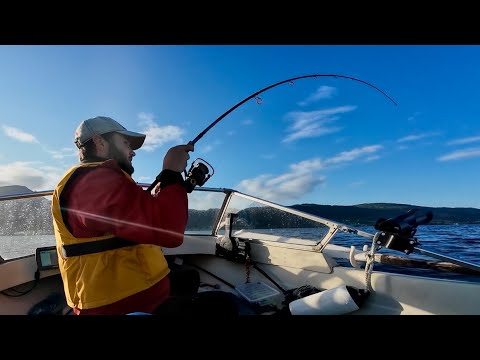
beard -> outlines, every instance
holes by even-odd
[[[119,151],[115,144],[111,142],[110,144],[109,157],[110,159],[114,159],[117,163],[121,169],[131,176],[134,172],[134,168],[126,155]]]

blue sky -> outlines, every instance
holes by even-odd
[[[260,94],[261,104],[252,99],[229,114],[198,141],[189,163],[197,158],[206,159],[216,171],[204,186],[232,188],[286,205],[305,203],[345,205],[373,202],[393,202],[426,206],[467,207],[480,208],[478,185],[480,172],[480,108],[479,104],[480,46],[386,45],[251,45],[63,46],[5,46],[0,47],[0,185],[24,185],[35,191],[52,189],[67,169],[79,162],[73,140],[74,130],[83,119],[100,115],[113,117],[129,129],[147,134],[146,142],[134,159],[134,180],[150,184],[161,169],[163,156],[170,146],[189,142],[222,114],[247,96],[271,84],[293,77],[311,74],[336,74],[354,77],[373,84],[393,98],[398,105],[367,85],[347,79],[328,77],[305,79],[282,85]]]

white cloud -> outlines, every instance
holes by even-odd
[[[221,140],[216,140],[200,147],[196,153],[206,153],[210,152],[218,146],[222,144],[224,142]]]
[[[480,136],[473,136],[475,137],[470,137],[458,139],[453,140],[447,143],[449,145],[459,145],[471,143],[476,142],[480,142]]]
[[[155,116],[153,114],[144,112],[140,112],[138,115],[139,120],[140,118],[140,123],[148,123],[152,122]]]
[[[0,186],[15,185],[20,185],[25,186],[34,191],[53,190],[65,172],[65,169],[56,167],[43,165],[41,162],[21,162],[19,161],[7,164],[0,165],[0,172],[2,175],[0,179]]]
[[[379,155],[373,155],[371,156],[367,156],[364,160],[365,162],[369,162],[377,160],[381,158]]]
[[[357,108],[354,106],[343,106],[330,109],[305,112],[291,112],[286,115],[286,118],[291,120],[293,124],[286,131],[290,133],[282,142],[289,142],[304,138],[312,138],[340,131],[343,128],[336,126],[332,126],[331,123],[335,122],[338,118],[337,114],[341,114],[353,111]]]
[[[206,153],[211,152],[214,148],[215,147],[210,144],[206,144],[208,145],[205,145],[198,151],[202,153]]]
[[[438,133],[422,133],[420,134],[414,134],[403,137],[397,140],[397,142],[401,143],[406,142],[411,142],[419,140],[426,138],[433,137],[439,135]]]
[[[304,173],[307,172],[316,171],[321,169],[324,168],[324,164],[321,160],[320,158],[311,158],[313,159],[304,160],[297,163],[292,164],[289,166],[292,171]]]
[[[360,187],[366,184],[364,181],[355,181],[348,184],[349,187],[356,188]]]
[[[415,122],[416,120],[421,114],[420,112],[415,112],[413,115],[408,117],[407,120],[409,122]]]
[[[324,176],[315,176],[311,173],[294,173],[292,172],[277,176],[265,174],[252,179],[242,180],[237,187],[240,191],[275,202],[283,202],[289,200],[293,200],[305,194],[312,192],[314,188],[324,182]]]
[[[283,202],[289,200],[294,200],[313,191],[315,187],[324,183],[327,177],[316,174],[319,170],[323,170],[330,165],[336,165],[340,163],[348,163],[366,155],[365,161],[372,161],[380,157],[374,153],[383,148],[381,145],[371,145],[342,152],[325,160],[318,158],[314,158],[305,160],[295,163],[289,165],[290,172],[278,175],[264,174],[251,179],[244,179],[236,186],[240,191],[272,201],[277,202]]]
[[[312,103],[322,99],[327,99],[332,97],[335,92],[336,94],[336,89],[335,87],[325,86],[320,86],[315,92],[311,94],[304,100],[299,102],[298,105],[303,106],[305,106]]]
[[[44,150],[52,156],[52,158],[59,160],[66,158],[73,157],[78,157],[78,149],[73,147],[69,148],[63,148],[59,150],[49,150],[45,147],[44,146]]]
[[[220,208],[223,202],[225,195],[224,193],[206,192],[194,191],[189,194],[188,200],[189,204],[189,209],[202,210],[206,210],[214,208]]]
[[[437,158],[438,161],[452,161],[465,159],[469,158],[480,157],[480,148],[469,148],[471,149],[467,149],[455,151]]]
[[[350,162],[357,159],[362,156],[369,154],[374,153],[383,148],[383,145],[371,145],[346,151],[342,152],[337,155],[325,160],[326,165],[343,163],[346,162]]]
[[[144,113],[140,113],[138,116],[140,120],[140,123],[143,127],[141,131],[142,133],[146,134],[146,138],[144,144],[139,150],[144,150],[148,152],[152,152],[158,147],[163,145],[167,143],[175,143],[180,144],[184,142],[181,136],[186,132],[178,126],[168,125],[164,126],[160,126],[155,122],[153,121],[154,117],[153,114]]]
[[[21,142],[32,143],[39,143],[39,141],[34,136],[19,129],[12,127],[3,125],[2,127],[4,132],[7,136],[12,138]]]

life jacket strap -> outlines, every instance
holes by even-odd
[[[62,245],[62,253],[64,257],[68,257],[86,255],[94,253],[102,252],[110,250],[117,249],[129,246],[138,245],[138,243],[130,240],[129,240],[116,237],[112,238],[76,244]]]

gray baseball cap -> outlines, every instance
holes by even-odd
[[[98,117],[92,118],[82,121],[75,131],[75,139],[74,141],[78,148],[82,146],[94,136],[95,134],[100,135],[112,132],[116,132],[127,137],[130,143],[132,150],[138,150],[143,144],[147,135],[130,131],[129,131],[116,121],[109,117],[99,116]]]

